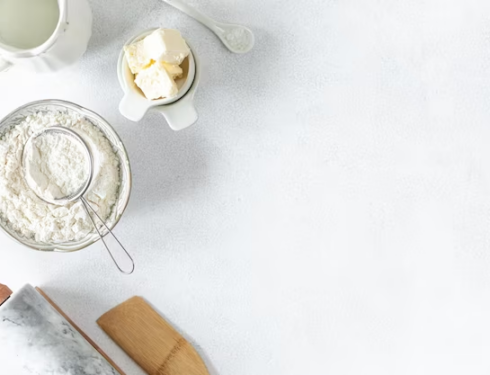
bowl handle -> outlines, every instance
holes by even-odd
[[[183,129],[195,123],[198,119],[198,115],[193,103],[193,95],[186,95],[176,102],[171,104],[159,106],[154,108],[154,109],[162,114],[166,120],[168,124],[174,131],[178,131]]]
[[[132,94],[131,92],[127,92],[119,104],[119,110],[122,115],[128,119],[135,122],[139,121],[143,118],[151,104],[150,101],[142,98],[136,94]]]

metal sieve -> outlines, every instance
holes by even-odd
[[[22,155],[22,162],[25,180],[30,189],[35,193],[38,198],[49,204],[58,205],[62,206],[75,201],[79,200],[82,204],[86,212],[115,265],[121,273],[130,274],[134,271],[134,261],[128,252],[95,210],[85,198],[84,195],[87,191],[93,179],[94,161],[93,156],[88,145],[77,132],[65,127],[59,126],[54,126],[42,130],[31,135],[25,144]],[[26,177],[27,173],[26,166],[26,157],[29,146],[37,139],[47,134],[55,134],[71,138],[81,146],[86,158],[87,177],[83,184],[70,195],[57,198],[44,196],[38,193],[33,181]],[[117,244],[113,249],[108,245],[94,219],[90,213],[90,210],[107,230],[110,235],[114,238]],[[124,262],[129,265],[127,268],[120,265]]]

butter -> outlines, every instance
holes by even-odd
[[[190,50],[185,41],[178,30],[168,29],[158,29],[144,39],[144,45],[146,52],[150,58],[156,61],[161,61],[173,64],[180,65],[185,58],[189,55]]]
[[[135,81],[136,85],[142,90],[147,99],[171,98],[176,96],[178,92],[178,88],[171,74],[167,71],[162,62],[153,64],[149,67],[140,71],[137,75]]]
[[[162,65],[169,74],[173,80],[182,76],[183,72],[182,68],[178,65],[174,64],[170,64],[165,62],[161,62]]]
[[[133,74],[136,74],[147,67],[152,63],[151,59],[146,52],[144,45],[144,41],[143,40],[126,46],[124,46],[125,56],[130,69]]]
[[[178,88],[175,79],[183,76],[183,69],[179,66],[190,53],[190,50],[185,41],[178,30],[168,29],[158,29],[153,32],[142,40],[124,47],[125,55],[128,65],[131,71],[135,76],[135,83],[142,91],[147,99],[171,98],[177,96],[178,92]]]

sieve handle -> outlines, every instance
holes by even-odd
[[[129,274],[133,273],[135,267],[134,262],[132,258],[128,252],[117,238],[106,224],[86,200],[83,196],[80,199],[87,213],[93,224],[103,243],[105,247],[119,271],[125,274]],[[94,220],[90,214],[89,209],[91,210],[108,231],[108,233],[114,238],[117,243],[117,245],[110,247],[107,243],[100,231]],[[124,263],[126,265],[121,265]]]

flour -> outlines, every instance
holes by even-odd
[[[93,225],[86,213],[81,202],[77,201],[61,206],[44,203],[28,186],[24,177],[22,165],[22,155],[24,146],[31,135],[45,128],[57,125],[70,128],[78,133],[89,146],[95,161],[93,181],[85,196],[102,219],[107,220],[117,199],[120,181],[119,161],[110,143],[99,129],[75,112],[69,111],[50,111],[40,112],[30,116],[4,134],[0,136],[0,220],[24,237],[33,238],[38,242],[47,243],[56,243],[81,240],[94,230]],[[57,166],[50,165],[49,173],[40,163],[40,170],[45,171],[49,181],[60,188],[61,192],[67,191],[71,188],[56,171],[71,164],[66,160]],[[66,145],[59,143],[52,151],[41,145],[38,150],[56,155],[62,153]],[[73,171],[69,171],[71,178]]]
[[[89,160],[83,147],[80,143],[72,137],[68,135],[53,132],[39,135],[26,145],[24,163],[27,181],[29,186],[34,189],[37,195],[50,201],[71,196],[76,193],[83,187],[89,176]]]
[[[238,28],[236,27],[225,33],[225,38],[233,49],[239,51],[244,51],[248,49],[251,43],[251,37],[248,31],[242,28]]]

